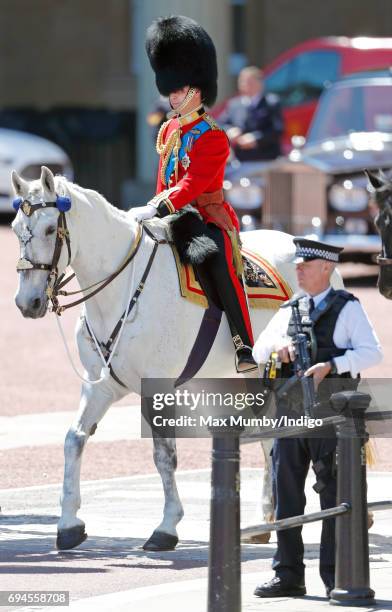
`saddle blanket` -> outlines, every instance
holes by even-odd
[[[244,275],[247,295],[250,309],[265,309],[267,308],[277,310],[283,302],[289,300],[292,295],[292,291],[278,271],[266,260],[258,254],[243,247],[241,251],[244,267]],[[208,307],[207,298],[195,276],[193,266],[189,265],[185,265],[181,262],[177,251],[175,247],[171,245],[176,262],[180,291],[182,297],[193,303],[206,308]]]

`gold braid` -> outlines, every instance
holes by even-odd
[[[181,120],[178,128],[169,136],[166,143],[163,143],[163,133],[173,117],[177,116],[181,118],[181,109],[185,107],[193,98],[196,92],[195,88],[190,87],[185,98],[178,109],[170,111],[168,114],[169,120],[163,123],[158,133],[156,141],[156,149],[158,154],[161,158],[161,176],[160,176],[162,184],[166,185],[165,173],[172,151],[174,151],[174,162],[175,181],[178,182],[178,156],[181,145]],[[192,114],[196,111],[203,107],[201,103],[197,108],[187,113],[185,117]]]
[[[156,145],[156,149],[161,158],[161,180],[162,184],[166,185],[165,171],[171,155],[174,148],[175,162],[175,169],[176,183],[178,179],[178,152],[181,145],[180,131],[180,127],[179,127],[171,133],[166,143],[163,143],[163,134],[167,126],[171,120],[169,120],[162,124],[157,136]]]

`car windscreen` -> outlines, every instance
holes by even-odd
[[[307,143],[313,143],[323,141],[356,132],[387,132],[392,133],[392,81],[381,83],[331,87],[322,97],[308,134]]]

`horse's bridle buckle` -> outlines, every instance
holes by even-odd
[[[26,200],[25,200],[22,205],[21,207],[24,214],[29,217],[32,213],[32,207],[30,203]]]
[[[58,237],[61,241],[63,241],[67,238],[69,238],[69,232],[67,228],[62,227],[58,227],[57,233]]]

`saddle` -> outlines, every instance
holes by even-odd
[[[245,289],[247,294],[249,307],[252,309],[269,309],[278,310],[282,303],[290,299],[292,292],[290,288],[275,267],[257,253],[242,246],[241,253],[244,270]],[[180,295],[185,299],[204,308],[208,308],[208,300],[196,277],[194,269],[192,264],[185,264],[181,262],[178,252],[175,246],[171,244],[177,270]]]

